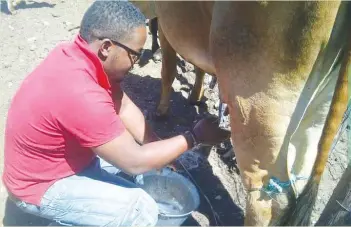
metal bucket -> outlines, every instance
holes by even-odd
[[[136,183],[149,194],[157,203],[159,207],[159,219],[156,225],[159,226],[179,226],[188,218],[192,211],[198,208],[200,203],[199,194],[195,186],[185,177],[167,168],[165,168],[160,171],[151,171],[142,175]]]

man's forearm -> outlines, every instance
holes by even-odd
[[[113,140],[92,149],[94,152],[105,160],[114,165],[119,167],[123,171],[132,175],[142,174],[153,169],[160,169],[174,160],[189,149],[188,141],[185,137],[181,135],[160,141],[149,143],[141,146],[136,143],[129,131],[126,131]]]
[[[156,141],[159,139],[158,138],[151,127],[146,121],[144,116],[140,110],[128,96],[124,93],[122,99],[121,108],[119,114],[120,117],[128,131],[130,132],[135,139],[137,141],[142,144],[150,143],[151,142]]]
[[[143,173],[149,171],[153,169],[160,169],[167,165],[168,165],[172,162],[182,154],[189,149],[185,138],[181,135],[153,143],[146,144],[140,147],[139,159],[139,163],[133,166],[133,170],[135,174]]]

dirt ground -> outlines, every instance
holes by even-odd
[[[0,67],[0,156],[3,160],[4,128],[8,109],[11,99],[25,76],[32,71],[59,42],[70,40],[77,34],[80,21],[85,10],[91,4],[92,0],[51,0],[49,1],[36,1],[18,6],[16,15],[9,15],[5,1],[1,1],[0,24],[0,48],[1,52]],[[224,146],[209,150],[203,149],[189,152],[180,158],[181,162],[186,168],[188,172],[180,166],[178,171],[187,176],[189,172],[199,189],[201,196],[201,206],[183,225],[203,226],[214,225],[242,225],[245,205],[245,191],[242,186],[234,161],[230,158],[226,158],[222,155],[229,149],[228,144]],[[209,89],[210,76],[207,76],[205,83],[206,88],[203,104],[198,107],[189,105],[187,98],[194,83],[194,74],[192,66],[179,60],[178,67],[178,75],[173,84],[172,104],[169,118],[161,122],[151,122],[158,133],[165,138],[183,132],[191,127],[194,121],[209,113],[217,115],[218,103],[218,89]],[[146,57],[146,64],[142,67],[137,66],[128,76],[123,85],[125,90],[142,110],[146,114],[154,112],[159,99],[161,82],[160,77],[161,63],[156,63]],[[324,174],[323,179],[314,213],[314,221],[318,218],[346,167],[347,153],[347,131],[346,126],[329,158],[328,167]],[[20,212],[8,201],[5,189],[1,182],[0,189],[0,217],[4,226],[37,225],[47,225],[48,221]],[[145,47],[150,50],[151,46],[150,36]],[[3,169],[3,161],[0,161],[0,174]],[[151,56],[149,51],[147,56]]]

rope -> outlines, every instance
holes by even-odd
[[[278,179],[279,178],[273,177],[269,180],[269,181],[268,185],[264,187],[258,188],[253,188],[248,190],[248,192],[260,191],[265,192],[268,196],[274,200],[274,199],[271,195],[283,193],[284,189],[286,189],[290,187],[292,183],[297,181],[300,180],[306,180],[310,179],[306,177],[297,176],[294,174],[290,174],[292,175],[292,179],[289,181],[283,182]],[[275,200],[277,203],[278,201]]]
[[[346,207],[337,200],[335,201],[346,211],[351,213],[351,209],[346,208]]]

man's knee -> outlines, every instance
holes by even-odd
[[[158,206],[154,199],[142,189],[134,189],[137,190],[137,197],[135,201],[131,206],[126,218],[124,219],[129,223],[125,223],[131,226],[155,226],[158,220],[158,215],[159,213]]]

